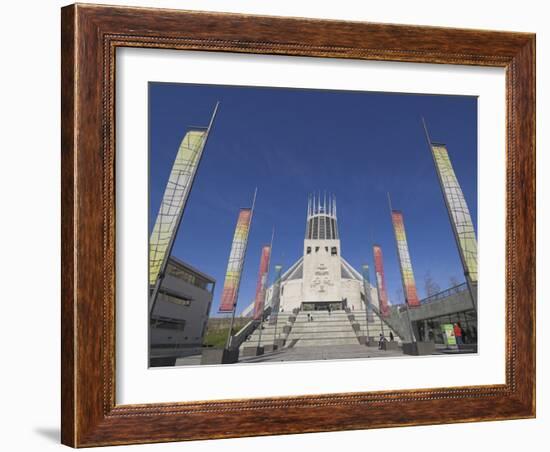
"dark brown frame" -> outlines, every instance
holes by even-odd
[[[355,429],[523,418],[535,417],[535,34],[224,14],[76,4],[62,8],[62,397],[62,443],[76,447]],[[115,238],[114,107],[115,48],[123,46],[378,60],[505,67],[506,71],[506,197],[506,384],[499,385],[318,395],[310,396],[120,406],[115,404]]]

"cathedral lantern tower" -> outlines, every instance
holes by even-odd
[[[303,309],[324,309],[330,303],[334,309],[342,308],[343,298],[341,294],[341,275],[340,244],[337,221],[336,200],[335,195],[323,196],[319,194],[310,196],[308,200],[307,219],[303,258],[303,284],[302,289]]]

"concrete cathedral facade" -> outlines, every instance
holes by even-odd
[[[340,238],[338,228],[336,201],[335,196],[324,197],[312,195],[308,201],[306,229],[302,257],[289,268],[281,277],[281,282],[279,312],[289,312],[297,308],[304,311],[323,310],[341,310],[347,308],[353,311],[362,311],[366,309],[364,287],[369,286],[372,304],[378,308],[378,299],[376,287],[364,283],[362,275],[356,270],[342,257]],[[266,308],[272,305],[274,286],[270,286],[266,294]],[[243,311],[242,315],[247,316],[252,312],[253,303]]]

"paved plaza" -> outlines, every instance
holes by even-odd
[[[376,347],[371,347],[359,345],[352,345],[314,346],[307,347],[285,348],[272,352],[268,352],[260,356],[240,357],[238,363],[244,363],[290,362],[297,361],[348,359],[385,358],[407,357],[400,348],[393,350],[381,350]],[[476,353],[475,348],[466,346],[460,349],[448,349],[441,345],[437,345],[433,355],[452,355],[468,353]],[[201,355],[199,354],[176,359],[175,366],[196,366],[201,364]]]
[[[398,356],[403,356],[401,349],[384,351],[377,348],[379,347],[370,347],[359,345],[309,346],[311,347],[284,348],[280,350],[253,357],[246,357],[239,360],[239,362],[247,363],[262,362],[277,362],[298,361],[321,360],[346,359]]]

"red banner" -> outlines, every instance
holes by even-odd
[[[265,299],[267,286],[267,278],[271,251],[271,247],[269,245],[265,245],[262,249],[260,264],[257,283],[255,300],[253,317],[256,321],[261,318],[264,308]]]

